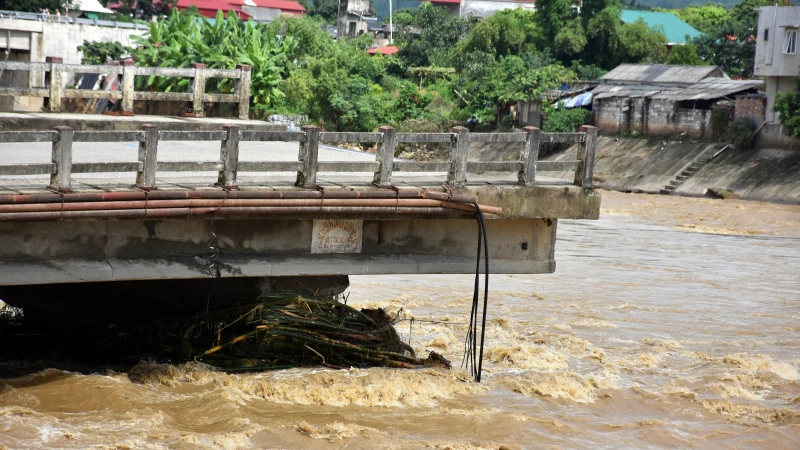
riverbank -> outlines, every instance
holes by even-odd
[[[794,204],[800,204],[800,150],[765,148],[745,151],[728,149],[709,162],[677,188],[674,194],[688,196],[704,196],[707,189],[718,188],[730,191],[742,199]],[[657,193],[701,155],[710,156],[722,148],[722,144],[705,142],[602,136],[598,141],[594,174],[595,186],[612,190],[651,193]],[[553,161],[575,160],[577,148],[573,148],[543,156],[540,160]]]
[[[791,237],[800,238],[800,205],[793,205],[735,199],[722,200],[709,198],[678,198],[674,196],[628,193],[602,189],[601,216],[622,216],[631,217],[652,225],[666,226],[681,231],[734,235],[757,235]]]

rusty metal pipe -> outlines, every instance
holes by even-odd
[[[365,190],[355,190],[335,189],[324,191],[293,189],[289,190],[230,191],[213,190],[176,191],[166,190],[155,190],[147,193],[139,191],[109,192],[95,193],[73,193],[61,195],[49,193],[43,194],[28,194],[0,195],[0,204],[60,203],[120,201],[152,200],[195,199],[292,199],[325,198],[338,199],[355,198],[362,199],[381,198],[385,199],[404,198],[413,198],[472,203],[476,201],[476,197],[464,196],[451,196],[446,193],[430,191],[422,189],[402,189],[395,191],[387,189]]]
[[[472,205],[424,199],[217,199],[206,200],[202,199],[176,199],[178,200],[118,201],[94,202],[56,203],[13,204],[0,205],[0,213],[63,211],[130,209],[148,209],[186,207],[246,207],[269,206],[352,206],[423,207],[443,207],[468,211],[475,211]],[[494,210],[502,211],[498,208],[486,206],[480,208],[488,213],[497,214]]]
[[[95,210],[30,212],[8,213],[0,214],[0,221],[77,219],[84,218],[129,218],[152,217],[182,217],[194,215],[204,215],[212,213],[223,215],[252,215],[275,214],[405,214],[439,215],[460,214],[461,210],[439,207],[323,207],[295,206],[297,207],[233,207],[211,208],[178,208]]]

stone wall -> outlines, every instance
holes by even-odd
[[[679,103],[672,101],[640,97],[636,98],[619,97],[595,99],[593,106],[593,117],[594,125],[599,128],[601,133],[608,134],[631,132],[654,135],[679,135],[684,133],[689,136],[698,138],[709,137],[711,133],[711,110],[703,109],[691,109],[679,108]]]

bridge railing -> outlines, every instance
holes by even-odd
[[[391,185],[393,172],[447,172],[445,183],[456,188],[465,186],[468,172],[509,172],[517,174],[518,185],[529,186],[535,185],[538,172],[553,172],[574,171],[574,185],[591,188],[598,129],[585,125],[577,133],[543,133],[536,127],[525,127],[523,132],[497,133],[471,133],[465,127],[455,127],[448,133],[398,133],[393,127],[381,127],[379,132],[365,133],[322,132],[316,126],[305,126],[298,132],[240,130],[237,125],[224,125],[220,131],[169,131],[145,124],[140,131],[78,131],[62,126],[49,131],[0,132],[0,144],[12,142],[52,142],[52,162],[48,164],[16,164],[0,166],[0,176],[50,175],[49,189],[71,193],[71,174],[136,172],[136,188],[155,189],[157,172],[218,172],[217,186],[228,189],[236,188],[238,172],[297,172],[296,185],[302,187],[316,185],[318,172],[335,172],[339,173],[372,172],[374,186]],[[73,142],[138,142],[138,161],[105,163],[76,163],[72,161]],[[221,141],[220,159],[216,161],[191,161],[175,162],[157,161],[159,141]],[[239,161],[239,144],[243,141],[276,142],[299,142],[298,160],[294,161]],[[319,143],[339,143],[344,142],[377,143],[378,147],[375,161],[318,161]],[[394,161],[396,143],[449,143],[450,149],[448,162]],[[517,161],[468,161],[469,142],[503,142],[520,145],[520,155]],[[577,159],[568,161],[537,161],[541,142],[579,143]]]
[[[104,65],[77,65],[63,64],[63,59],[59,57],[47,57],[45,62],[0,61],[0,70],[44,72],[45,87],[0,87],[0,96],[26,96],[47,98],[49,112],[57,112],[62,110],[62,98],[73,98],[121,100],[121,110],[124,116],[133,114],[133,100],[164,101],[183,101],[192,103],[194,114],[203,117],[203,102],[217,102],[238,103],[238,118],[248,120],[251,76],[251,67],[247,65],[239,65],[234,69],[208,69],[205,64],[193,64],[188,68],[141,67],[134,66],[134,60],[125,60]],[[69,74],[82,74],[84,73],[101,74],[113,77],[121,77],[118,90],[64,89],[64,78]],[[181,77],[190,79],[188,92],[166,92],[134,91],[135,76]],[[234,94],[209,93],[205,92],[205,85],[208,78],[231,78],[235,80]]]

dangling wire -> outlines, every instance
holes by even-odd
[[[476,382],[481,382],[482,364],[486,319],[488,303],[489,271],[488,242],[485,224],[483,215],[478,204],[473,202],[475,209],[475,217],[478,224],[478,242],[474,290],[468,330],[465,342],[465,353],[462,365],[466,364]],[[484,258],[484,295],[481,319],[480,342],[478,342],[478,331],[480,296],[480,266],[482,249]]]

